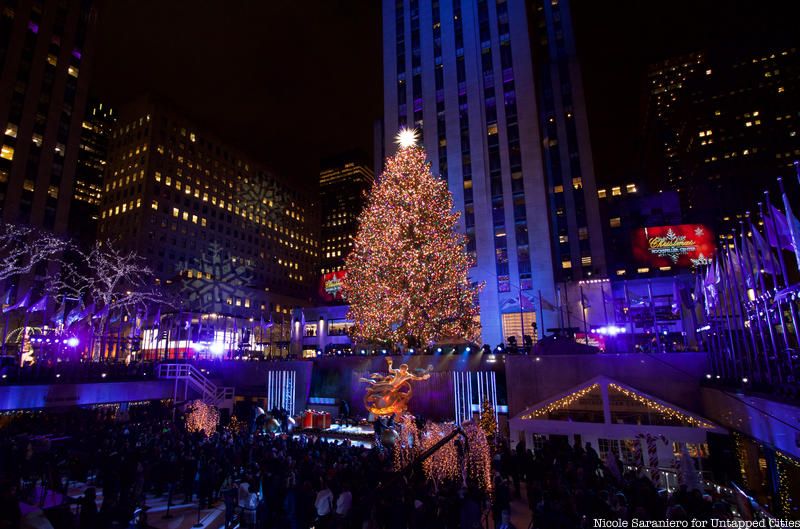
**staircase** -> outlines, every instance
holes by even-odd
[[[234,399],[234,387],[219,387],[210,380],[201,372],[192,365],[183,363],[181,364],[160,364],[158,368],[158,378],[170,380],[175,380],[177,388],[177,382],[183,380],[186,385],[186,390],[190,387],[201,395],[201,400],[207,404],[213,405],[220,409],[225,408],[232,412]]]

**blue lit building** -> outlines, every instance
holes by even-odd
[[[576,58],[567,1],[511,0],[383,0],[384,72],[384,135],[387,154],[396,151],[393,142],[397,130],[405,126],[418,128],[435,173],[448,181],[475,264],[471,277],[486,284],[479,301],[484,343],[498,343],[512,335],[531,334],[534,322],[540,337],[547,328],[558,327],[557,299],[567,283],[606,274],[603,243],[580,74]]]

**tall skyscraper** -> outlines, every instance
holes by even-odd
[[[522,320],[525,334],[531,334],[534,321],[540,333],[558,324],[557,298],[560,283],[604,273],[603,245],[579,70],[575,57],[568,2],[529,0],[383,0],[385,135],[387,153],[396,151],[393,140],[399,127],[419,128],[435,174],[448,181],[467,239],[467,248],[476,262],[470,278],[486,285],[479,298],[484,343],[502,342]]]
[[[667,60],[651,68],[649,75],[649,106],[645,132],[655,143],[662,162],[664,190],[678,191],[686,215],[691,219],[725,226],[747,210],[754,210],[764,188],[776,189],[775,176],[794,177],[792,162],[800,157],[800,135],[797,131],[798,110],[797,103],[800,86],[800,54],[796,48],[773,48],[767,51],[734,57],[725,50],[704,52]]]
[[[0,149],[0,206],[3,220],[27,223],[60,233],[67,232],[69,211],[73,196],[73,182],[77,165],[83,115],[86,104],[94,18],[91,2],[65,2],[58,0],[20,0],[0,5],[0,130],[4,131]]]
[[[705,72],[705,53],[697,52],[682,56],[674,57],[652,65],[648,69],[645,88],[646,99],[642,133],[646,143],[644,163],[649,170],[650,186],[656,191],[665,189],[677,192],[684,200],[684,206],[688,208],[687,178],[680,160],[680,153],[687,147],[681,143],[686,138],[681,133],[679,123],[685,119],[686,100],[690,98],[689,88],[692,81]]]
[[[103,177],[108,155],[108,142],[117,116],[108,105],[100,102],[91,101],[81,125],[81,137],[79,149],[78,164],[74,186],[74,195],[69,217],[69,232],[86,244],[95,239],[98,223],[103,184]]]
[[[320,175],[320,200],[322,213],[321,224],[320,270],[322,274],[343,270],[345,258],[352,248],[352,241],[356,233],[358,217],[364,205],[364,195],[369,189],[374,179],[372,169],[367,165],[365,157],[356,155],[346,155],[333,159],[325,160]]]
[[[290,307],[308,303],[316,276],[315,264],[318,245],[316,234],[318,223],[316,199],[286,179],[272,173],[256,161],[195,126],[169,104],[149,95],[123,107],[109,143],[109,157],[104,179],[98,238],[109,239],[122,249],[135,250],[146,259],[161,284],[179,293],[190,311],[267,319],[272,312],[287,313]]]

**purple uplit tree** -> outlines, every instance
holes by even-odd
[[[35,267],[41,263],[57,259],[61,254],[70,247],[70,243],[66,240],[49,233],[24,225],[5,223],[0,225],[0,289],[7,279],[30,273]]]
[[[100,358],[106,349],[108,323],[116,321],[137,321],[153,307],[157,305],[173,305],[155,284],[152,271],[144,264],[144,259],[134,252],[125,252],[115,248],[109,240],[103,243],[97,242],[88,252],[76,251],[76,258],[63,265],[60,276],[51,281],[50,289],[79,299],[83,305],[93,304],[96,313],[89,315],[93,335],[100,335],[100,341],[92,346],[92,359]]]

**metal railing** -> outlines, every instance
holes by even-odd
[[[182,364],[160,364],[158,367],[158,377],[163,379],[178,380],[183,380],[201,394],[203,402],[219,407],[231,407],[234,396],[234,387],[219,387],[215,384],[196,368],[190,364],[180,363]]]

